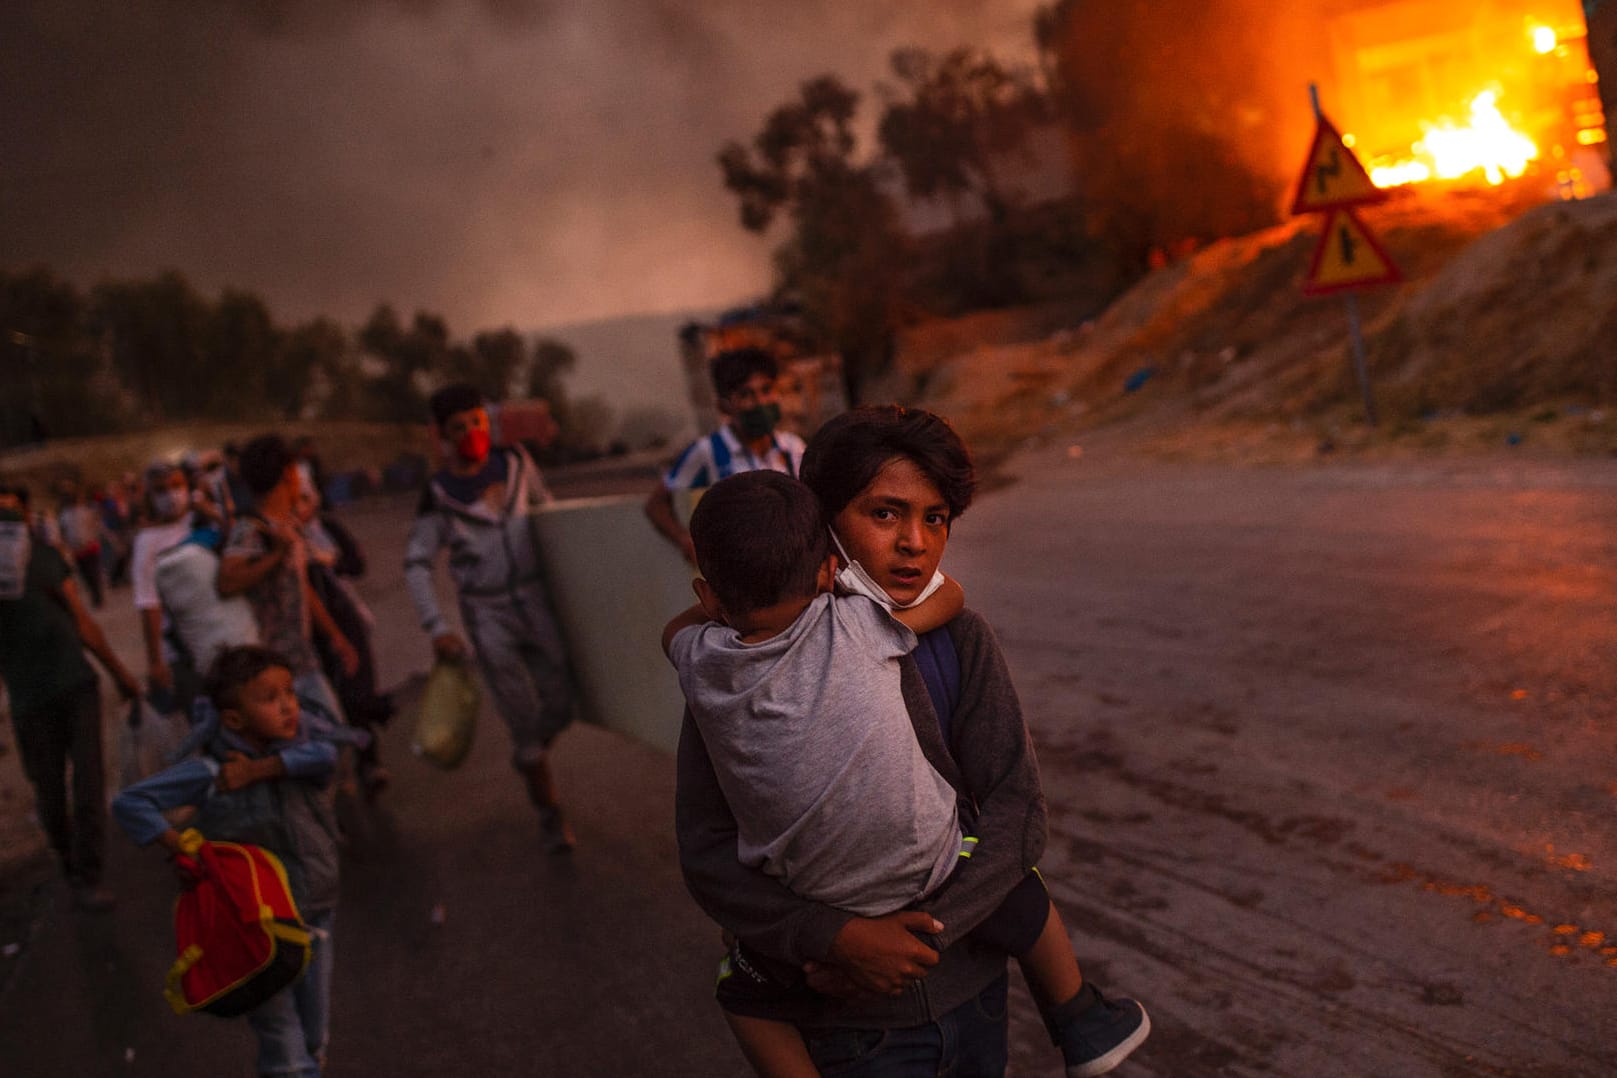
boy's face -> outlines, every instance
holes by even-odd
[[[487,458],[489,450],[490,419],[486,408],[480,406],[451,414],[440,427],[440,432],[445,442],[453,447],[462,460],[471,463],[477,463]]]
[[[179,519],[190,508],[189,483],[183,471],[176,468],[167,472],[163,478],[152,486],[153,507],[161,520],[170,521]]]
[[[885,464],[872,481],[836,517],[832,525],[848,552],[895,602],[908,603],[918,597],[938,568],[949,537],[949,511],[946,500],[925,473],[908,458],[898,457]]]
[[[745,382],[719,399],[720,410],[727,416],[735,416],[746,410],[779,402],[776,380],[761,372],[751,375]]]
[[[293,678],[290,670],[283,667],[270,667],[242,686],[239,692],[237,707],[223,710],[221,720],[225,726],[244,735],[250,740],[261,746],[295,737],[299,728],[299,705],[293,689]]]
[[[288,464],[281,476],[280,484],[285,490],[289,502],[295,508],[302,491],[304,483],[302,474],[295,461]]]

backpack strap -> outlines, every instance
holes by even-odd
[[[786,467],[786,474],[793,479],[798,478],[797,469],[790,452],[782,445],[776,437],[772,434],[771,443],[772,449],[781,455]]]
[[[733,473],[732,455],[723,437],[721,430],[715,430],[709,437],[716,474],[716,479],[720,480],[730,477]]]
[[[960,701],[961,691],[961,670],[958,652],[946,626],[919,635],[917,646],[912,655],[922,676],[935,711],[946,749],[951,743],[951,726],[954,713]]]

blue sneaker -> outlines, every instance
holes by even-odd
[[[1089,1003],[1052,1030],[1057,1046],[1061,1049],[1067,1078],[1090,1078],[1110,1072],[1146,1040],[1150,1031],[1150,1020],[1141,1004],[1130,998],[1108,999],[1086,982],[1079,998],[1087,997]]]

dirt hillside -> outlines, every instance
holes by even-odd
[[[1304,297],[1301,290],[1321,224],[1307,217],[1261,233],[1219,242],[1146,277],[1095,319],[1053,333],[1032,323],[1020,343],[986,344],[939,357],[933,343],[950,337],[945,328],[925,327],[906,342],[899,361],[920,384],[925,405],[951,416],[975,443],[998,445],[1127,420],[1170,444],[1190,432],[1254,431],[1311,444],[1365,441],[1363,409],[1352,373],[1344,301],[1339,297]],[[1359,293],[1380,426],[1373,439],[1436,446],[1449,443],[1535,445],[1576,452],[1606,452],[1616,446],[1617,365],[1610,346],[1617,329],[1617,195],[1543,205],[1533,189],[1407,195],[1362,214],[1407,278],[1403,284]]]

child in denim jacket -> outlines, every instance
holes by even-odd
[[[274,651],[259,646],[237,646],[223,650],[209,672],[197,726],[188,744],[202,751],[126,789],[112,803],[113,818],[138,845],[160,844],[172,854],[181,851],[181,836],[163,814],[186,805],[197,809],[192,824],[206,839],[258,845],[279,857],[286,869],[293,897],[314,938],[312,957],[302,977],[246,1016],[258,1039],[257,1071],[261,1074],[318,1076],[325,1063],[332,968],[332,936],[338,889],[338,834],[332,786],[340,745],[365,736],[301,704],[292,687],[293,674],[287,660]]]

